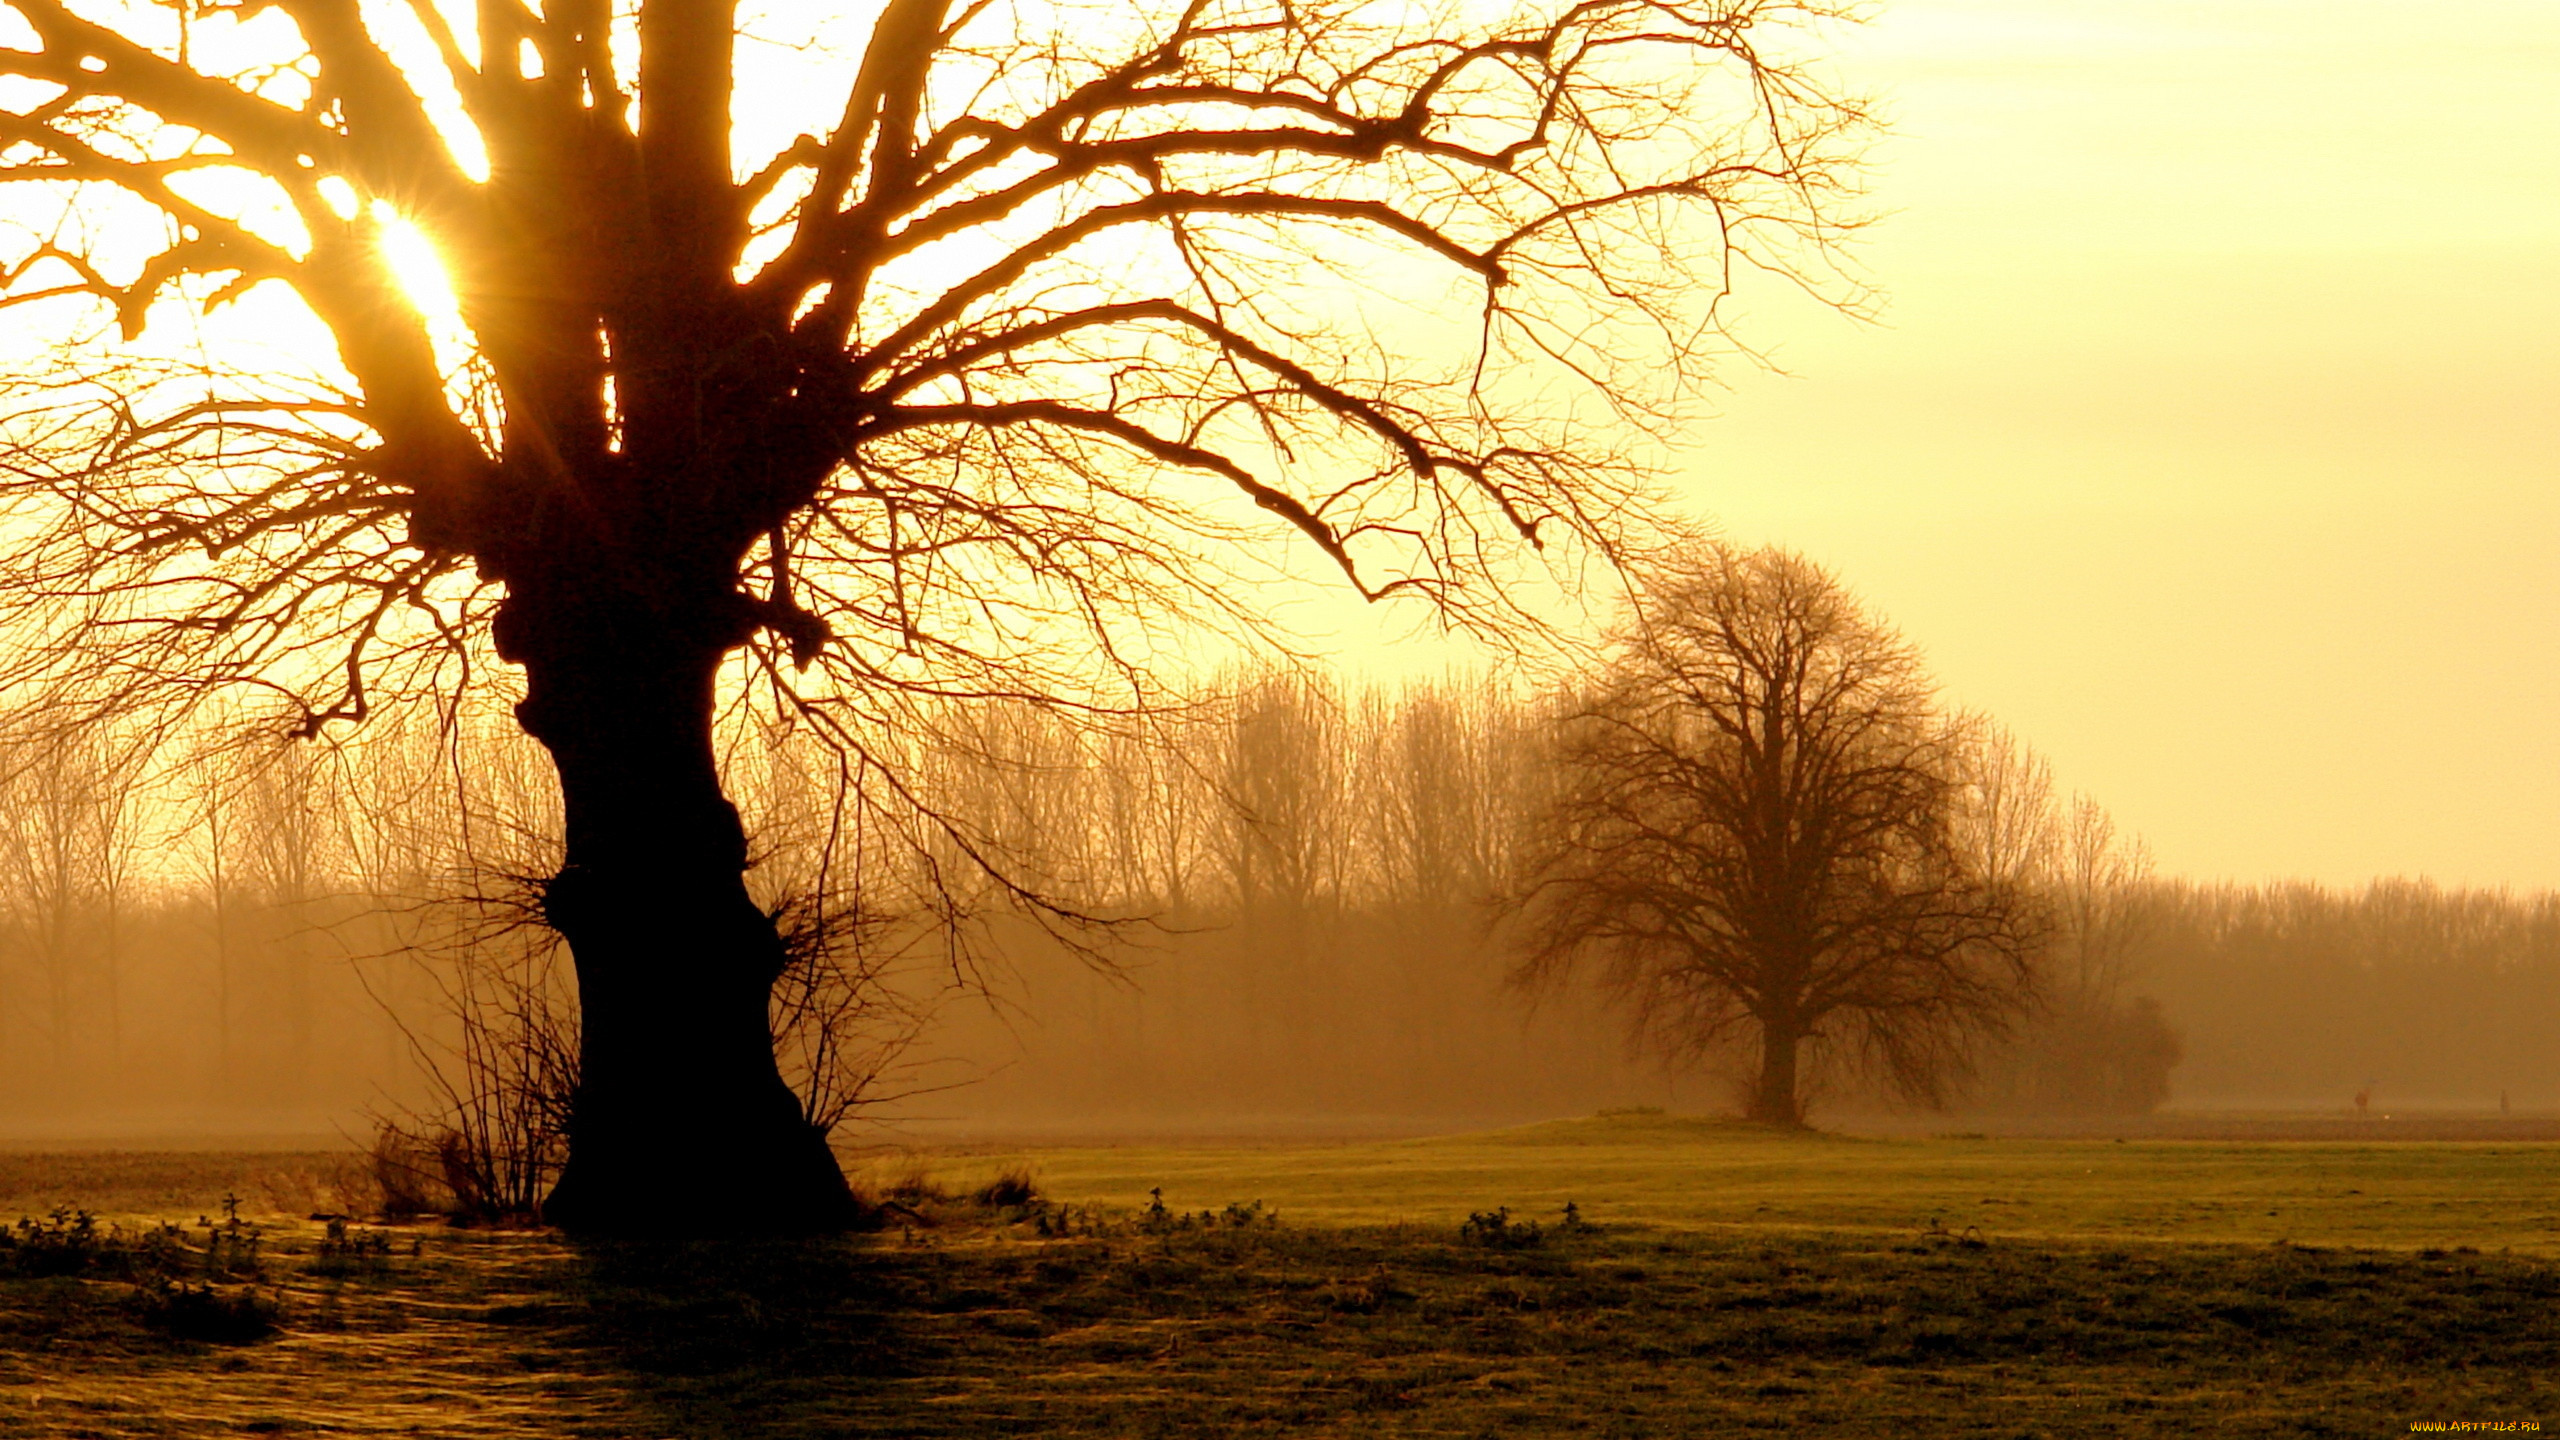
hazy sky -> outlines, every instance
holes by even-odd
[[[2000,717],[2151,842],[2167,873],[2352,882],[2382,872],[2521,886],[2560,885],[2560,279],[2560,5],[2547,0],[2230,0],[2067,5],[2048,0],[1899,0],[1843,52],[1842,69],[1886,100],[1897,131],[1877,152],[1876,197],[1893,213],[1869,234],[1863,258],[1892,301],[1878,327],[1810,313],[1761,317],[1792,378],[1738,375],[1721,420],[1699,432],[1688,489],[1737,541],[1787,543],[1830,565],[1928,651],[1952,699]]]
[[[1773,345],[1788,377],[1735,371],[1723,418],[1697,431],[1686,490],[1737,541],[1786,543],[1829,565],[1929,652],[1951,699],[2001,718],[2150,842],[2171,874],[2354,881],[2388,872],[2470,883],[2560,886],[2560,393],[2560,4],[2552,0],[2114,0],[1895,0],[1840,46],[1842,75],[1881,98],[1896,128],[1874,151],[1878,222],[1861,257],[1891,302],[1873,326],[1800,305],[1747,316],[1746,339]]]

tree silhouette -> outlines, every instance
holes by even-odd
[[[21,602],[18,680],[78,709],[257,688],[309,733],[412,695],[468,688],[496,655],[562,782],[567,848],[546,912],[573,947],[584,1019],[583,1081],[553,1219],[608,1230],[683,1213],[790,1228],[833,1224],[848,1211],[843,1178],[775,1073],[766,1025],[782,942],[740,883],[747,850],[711,742],[719,700],[745,681],[852,750],[872,795],[902,790],[865,741],[916,722],[917,700],[992,694],[1139,705],[1176,621],[1260,625],[1263,577],[1316,557],[1372,598],[1413,593],[1464,623],[1512,617],[1496,556],[1518,541],[1606,556],[1642,512],[1645,446],[1684,416],[1682,380],[1721,352],[1718,301],[1754,267],[1821,288],[1862,113],[1772,50],[1822,5],[1634,0],[1435,7],[1350,0],[1198,0],[1178,7],[896,0],[811,14],[804,32],[742,35],[735,0],[482,0],[461,25],[441,0],[190,0],[117,9],[4,0],[0,180],[58,212],[7,255],[8,298],[73,332],[109,315],[125,340],[193,323],[205,344],[66,351],[13,416],[9,584]],[[327,352],[296,368],[222,328],[229,303],[316,320]]]
[[[2183,1043],[2154,998],[2127,993],[2145,963],[2145,936],[2166,914],[2147,847],[2139,838],[2121,834],[2104,808],[2088,795],[2055,796],[2049,763],[1997,725],[1983,725],[1968,768],[1974,800],[1967,829],[1985,872],[2044,895],[2050,919],[2045,943],[2036,959],[2038,1004],[1977,1077],[1974,1097],[1992,1106],[2080,1113],[2144,1114],[2168,1099],[2170,1073],[2183,1054]]]
[[[1648,1033],[1677,1052],[1699,1052],[1739,1038],[1757,1047],[1759,1066],[1746,1111],[1756,1121],[1801,1125],[1800,1059],[1809,1040],[1870,1066],[1911,1098],[1936,1101],[1963,1067],[1967,1032],[1998,1024],[2024,1001],[2044,923],[2026,886],[1989,873],[1968,833],[1965,730],[1938,714],[1916,652],[1866,616],[1824,571],[1789,553],[1706,548],[1702,555],[1667,562],[1613,636],[1611,668],[1563,721],[1563,789],[1541,825],[1545,844],[1524,894],[1523,976],[1536,981],[1593,961],[1633,1002]]]

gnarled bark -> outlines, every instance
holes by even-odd
[[[591,1232],[624,1233],[664,1226],[669,1215],[718,1215],[723,1228],[800,1232],[840,1228],[856,1213],[851,1193],[822,1131],[810,1124],[774,1064],[766,1007],[785,958],[774,925],[745,890],[746,841],[737,812],[723,795],[712,742],[714,683],[721,660],[737,641],[699,607],[686,614],[660,595],[595,598],[553,583],[511,597],[500,635],[529,678],[520,721],[553,755],[563,789],[566,863],[547,889],[546,917],[572,947],[582,1004],[581,1082],[572,1107],[570,1160],[543,1213],[552,1222]]]

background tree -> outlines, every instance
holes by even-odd
[[[45,687],[56,715],[254,687],[305,732],[510,664],[518,718],[557,764],[567,844],[545,913],[571,945],[585,1025],[569,1163],[546,1212],[571,1224],[834,1223],[850,1203],[839,1169],[774,1068],[766,1002],[789,956],[740,879],[748,851],[712,736],[724,674],[831,734],[881,783],[848,786],[894,811],[910,793],[886,770],[933,697],[1025,694],[1100,709],[1143,706],[1170,625],[1261,622],[1257,575],[1320,559],[1372,598],[1411,592],[1464,621],[1510,617],[1490,555],[1504,538],[1610,551],[1641,506],[1641,446],[1679,421],[1681,380],[1717,353],[1717,306],[1731,276],[1760,268],[1819,282],[1859,113],[1785,60],[1782,24],[1828,11],[1780,0],[1539,0],[1439,8],[1354,0],[773,7],[748,47],[734,0],[494,0],[471,7],[319,0],[76,8],[66,0],[2,0],[0,174],[30,222],[4,264],[11,304],[42,304],[70,331],[107,315],[127,339],[193,315],[201,341],[108,362],[81,348],[13,421],[6,581],[29,607],[15,679]],[[210,312],[231,301],[270,319],[263,350]],[[281,337],[296,317],[319,339],[295,369]]]
[[[2128,989],[2146,966],[2146,937],[2163,912],[2147,848],[2139,838],[2120,834],[2106,810],[2088,795],[2056,796],[2048,763],[2000,726],[1982,723],[1966,765],[1975,802],[1967,826],[1970,847],[1988,874],[2032,890],[2044,898],[2051,923],[2036,957],[2038,1001],[2031,1016],[1985,1061],[1972,1097],[1991,1108],[2083,1114],[2149,1112],[2168,1098],[2170,1073],[2182,1056],[2183,1045],[2155,998]]]
[[[139,768],[130,749],[97,732],[48,734],[5,758],[8,768],[0,790],[0,950],[29,970],[42,997],[40,1029],[46,1041],[42,1088],[59,1093],[73,1088],[78,1059],[102,1040],[110,1064],[121,1049],[120,931],[139,839],[133,790]],[[82,1034],[82,1020],[103,1011],[105,1035]]]
[[[261,922],[246,950],[255,979],[247,1008],[278,1041],[263,1048],[259,1082],[276,1098],[295,1104],[307,1100],[315,1018],[315,966],[326,937],[325,898],[345,892],[349,877],[336,843],[339,827],[332,823],[327,756],[313,746],[268,746],[238,753],[231,800],[241,839],[237,875],[251,893]]]
[[[1590,962],[1633,1003],[1645,1033],[1678,1052],[1697,1053],[1742,1038],[1758,1052],[1747,1114],[1766,1123],[1802,1123],[1801,1064],[1809,1041],[1876,1070],[1907,1097],[1936,1101],[1964,1068],[1964,1041],[2021,1008],[2042,923],[2031,894],[1988,873],[1962,835],[1968,796],[1963,726],[1938,713],[1916,652],[1858,608],[1827,573],[1790,553],[1707,547],[1661,566],[1611,637],[1606,671],[1561,724],[1562,791],[1543,823],[1549,837],[1524,894],[1524,978],[1544,981]]]

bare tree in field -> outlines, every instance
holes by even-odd
[[[1325,564],[1371,598],[1410,593],[1460,619],[1505,624],[1504,547],[1611,553],[1642,515],[1647,446],[1683,419],[1685,381],[1719,353],[1718,300],[1754,270],[1823,287],[1860,114],[1788,58],[1820,0],[1178,1],[1141,5],[935,0],[774,7],[743,37],[736,0],[442,0],[133,4],[0,0],[0,167],[16,216],[57,205],[0,257],[8,298],[73,333],[111,317],[126,338],[195,322],[203,339],[113,362],[84,347],[10,425],[6,582],[51,624],[14,676],[96,704],[254,688],[308,732],[422,691],[468,685],[496,653],[523,693],[515,713],[558,765],[567,847],[546,911],[573,949],[585,1026],[571,1158],[546,1213],[572,1225],[835,1224],[851,1205],[837,1165],[775,1071],[765,1012],[786,952],[740,881],[748,849],[712,743],[719,690],[746,680],[874,765],[866,737],[900,734],[937,698],[1026,694],[1069,705],[1142,705],[1172,629],[1204,618],[1253,631],[1269,612],[1258,580]],[[227,348],[226,304],[301,323],[315,351]]]
[[[1539,981],[1590,964],[1632,1001],[1648,1035],[1676,1052],[1697,1053],[1740,1040],[1758,1053],[1749,1117],[1788,1126],[1803,1122],[1800,1068],[1810,1042],[1873,1068],[1911,1099],[1937,1101],[1963,1069],[1967,1036],[2002,1023],[2024,1000],[2041,928],[2039,908],[2023,888],[1987,874],[1962,830],[1968,796],[1963,728],[1938,712],[1916,651],[1871,618],[1823,570],[1789,553],[1704,548],[1663,567],[1613,634],[1606,671],[1562,723],[1563,791],[1544,820],[1545,848],[1524,895],[1524,978]]]

